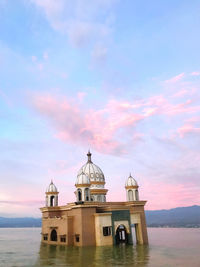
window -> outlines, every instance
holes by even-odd
[[[78,201],[82,201],[82,194],[81,189],[78,189]]]
[[[136,200],[138,201],[139,199],[139,194],[137,188],[135,191]]]
[[[86,188],[85,191],[85,201],[89,201],[89,188]]]
[[[76,234],[75,237],[75,241],[78,242],[80,241],[80,235]]]
[[[128,190],[128,193],[129,201],[133,201],[134,200],[133,197],[133,191],[132,190]]]
[[[64,235],[60,237],[60,241],[62,242],[66,242],[66,235]]]
[[[54,200],[55,196],[51,196],[50,199],[50,206],[54,206]]]
[[[110,236],[111,234],[112,227],[110,226],[105,226],[107,227],[103,227],[103,236]]]
[[[47,241],[48,239],[48,234],[44,234],[43,236],[43,240]]]

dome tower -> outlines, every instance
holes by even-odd
[[[76,194],[77,202],[84,201],[90,201],[90,180],[88,176],[83,172],[79,174],[78,174],[76,183],[75,185],[77,189],[75,193]]]
[[[139,187],[136,181],[131,175],[130,173],[130,175],[126,181],[125,186],[126,191],[126,195],[127,201],[139,201],[139,197],[138,188]]]
[[[53,207],[58,206],[58,195],[59,193],[57,189],[52,180],[51,181],[51,182],[46,191],[46,206],[49,207]]]
[[[90,182],[90,199],[91,201],[100,202],[106,202],[106,195],[108,190],[104,188],[105,183],[105,179],[104,175],[102,171],[98,166],[93,163],[91,157],[92,155],[89,150],[87,156],[88,158],[87,163],[81,167],[81,168],[78,173],[78,177],[81,173],[83,173],[89,178]]]

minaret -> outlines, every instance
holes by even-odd
[[[130,174],[125,184],[126,194],[127,201],[139,201],[139,197],[138,188],[139,187],[136,181],[131,175],[132,174]]]
[[[92,200],[91,199],[90,194],[90,180],[88,176],[83,172],[77,176],[76,184],[75,185],[77,189],[75,193],[76,194],[77,202],[88,201]]]
[[[59,191],[58,193],[57,189],[52,180],[51,181],[51,182],[49,186],[46,191],[46,207],[53,207],[58,206],[58,197]]]

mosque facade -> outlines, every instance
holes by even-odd
[[[106,196],[108,191],[105,187],[105,178],[104,174],[100,168],[92,162],[91,154],[89,151],[87,155],[88,158],[86,164],[82,166],[78,173],[75,185],[76,189],[75,193],[76,197],[76,201],[63,206],[58,206],[58,191],[52,180],[46,191],[46,206],[41,208],[42,216],[42,242],[50,244],[57,244],[75,246],[98,246],[115,245],[120,243],[135,244],[148,244],[148,240],[144,208],[146,201],[139,200],[138,184],[134,178],[130,175],[125,183],[126,197],[126,202],[106,202]]]

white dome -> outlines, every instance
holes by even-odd
[[[52,179],[51,182],[49,186],[46,191],[47,192],[58,192],[56,186],[54,185]]]
[[[105,180],[104,175],[101,169],[96,165],[92,162],[91,157],[92,153],[91,155],[90,150],[87,155],[88,157],[88,161],[85,165],[84,164],[81,168],[78,173],[79,176],[82,172],[86,174],[90,179],[90,181],[102,181],[104,182]]]
[[[138,186],[138,185],[136,181],[131,175],[130,173],[130,175],[126,181],[125,186]]]
[[[90,180],[88,176],[83,172],[77,176],[76,185],[79,185],[90,184]]]

